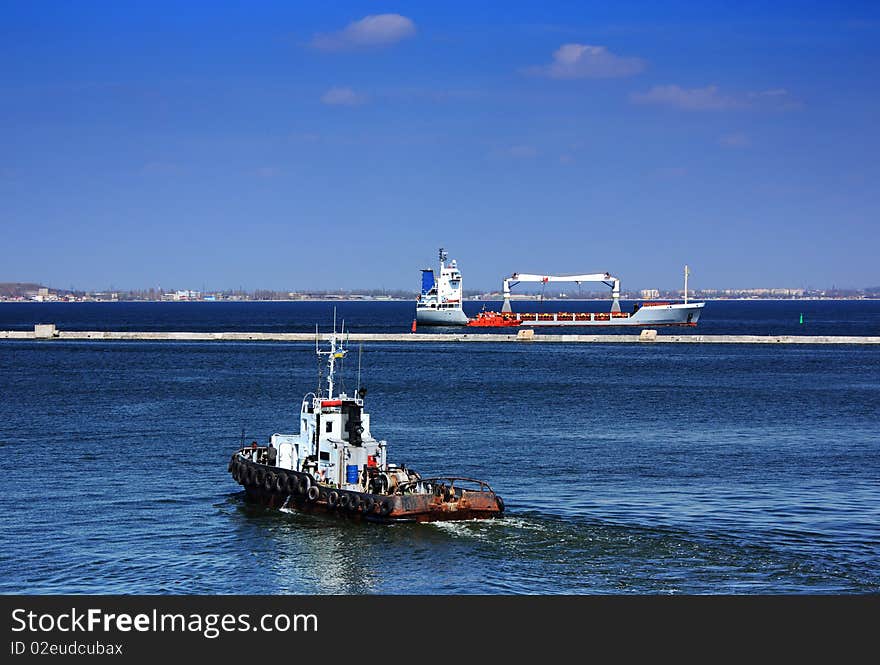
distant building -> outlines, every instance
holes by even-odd
[[[186,301],[201,300],[202,296],[201,292],[192,290],[178,290],[176,291],[162,294],[162,299],[166,301]]]
[[[56,301],[59,299],[57,293],[51,293],[48,288],[44,287],[40,287],[32,297],[32,300],[39,302]]]
[[[639,292],[642,299],[658,299],[660,296],[660,291],[656,289],[644,289]]]

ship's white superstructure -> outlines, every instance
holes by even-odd
[[[422,281],[420,294],[416,307],[416,320],[418,324],[427,325],[466,325],[469,321],[462,308],[462,277],[455,260],[446,263],[448,256],[442,247],[439,252],[439,274],[435,275],[434,269],[422,269]]]
[[[395,465],[386,465],[386,442],[375,439],[370,432],[370,419],[364,408],[364,392],[358,387],[353,396],[343,392],[337,393],[334,381],[337,361],[342,361],[347,354],[347,350],[341,346],[335,333],[329,337],[330,348],[326,351],[319,349],[316,341],[316,353],[327,357],[326,390],[307,394],[303,399],[299,414],[300,434],[274,434],[270,441],[278,451],[278,467],[308,473],[317,480],[345,489],[363,489],[364,473],[371,467],[384,473],[397,471]]]

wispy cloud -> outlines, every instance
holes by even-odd
[[[642,72],[647,65],[641,58],[620,56],[610,52],[603,46],[570,43],[563,45],[553,53],[553,61],[547,65],[530,67],[523,71],[527,74],[557,79],[606,78],[614,78],[631,76]]]
[[[337,32],[315,35],[311,43],[314,48],[325,51],[340,51],[387,46],[414,36],[416,32],[415,23],[407,17],[397,14],[382,14],[378,15],[370,15],[348,24],[345,28]]]
[[[722,111],[754,107],[785,109],[797,108],[801,105],[791,98],[787,90],[777,89],[739,93],[724,93],[715,84],[699,88],[684,88],[674,84],[670,85],[657,85],[645,92],[635,92],[630,95],[630,99],[634,104],[653,105],[689,111]]]
[[[448,103],[462,101],[472,101],[486,98],[490,94],[484,89],[467,89],[463,88],[451,89],[420,87],[397,87],[383,90],[375,95],[395,101],[412,101],[438,103]]]
[[[528,145],[514,145],[505,150],[506,155],[513,158],[532,158],[537,155],[537,151],[535,147]]]
[[[781,88],[749,92],[747,96],[749,101],[754,105],[758,105],[785,110],[801,109],[803,106],[802,102],[792,97],[788,90]]]
[[[725,110],[743,106],[742,102],[730,96],[721,93],[717,86],[712,85],[701,88],[686,89],[676,85],[658,85],[645,92],[639,93],[632,93],[630,97],[633,102],[639,104],[654,105],[670,107],[692,111]]]
[[[727,134],[719,137],[718,142],[722,147],[731,148],[748,148],[751,144],[751,139],[746,133],[733,133],[731,134]]]
[[[320,99],[323,104],[341,106],[357,106],[363,104],[367,101],[367,96],[356,92],[352,89],[348,87],[332,87],[323,94]]]

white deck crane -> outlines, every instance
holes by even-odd
[[[552,282],[566,282],[579,284],[583,282],[603,282],[612,289],[612,312],[620,312],[620,279],[607,273],[601,273],[561,276],[515,273],[510,277],[503,280],[503,301],[502,312],[511,312],[510,299],[510,288],[522,282],[539,282],[544,284]]]

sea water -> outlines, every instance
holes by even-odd
[[[503,519],[439,524],[361,524],[251,506],[226,471],[229,456],[243,442],[297,430],[300,400],[318,381],[313,345],[305,343],[0,342],[0,539],[0,593],[576,593],[877,593],[880,587],[880,349],[870,346],[464,344],[443,342],[441,332],[437,344],[364,344],[362,378],[374,436],[388,440],[389,458],[428,474],[452,474],[486,479],[503,497],[508,508]],[[309,329],[332,320],[332,305],[313,303],[168,304],[0,305],[1,329],[25,328],[38,319],[84,329]],[[709,303],[697,332],[798,333],[796,313],[810,304]],[[829,303],[806,317],[807,326],[847,334],[878,334],[876,303]],[[406,325],[408,314],[395,303],[346,305],[346,317],[366,332]],[[346,390],[355,389],[357,360],[350,354],[341,371]]]

